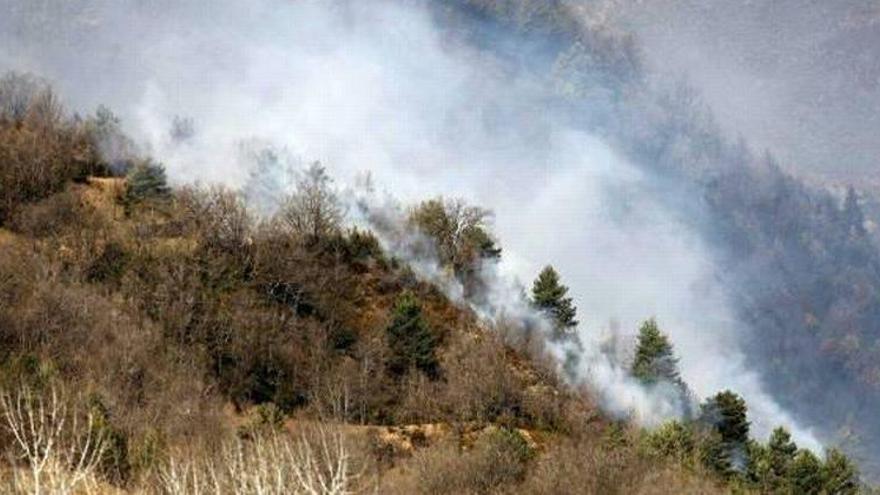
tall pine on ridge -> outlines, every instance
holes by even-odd
[[[552,266],[548,265],[541,271],[532,288],[532,297],[534,305],[548,316],[554,324],[553,340],[564,340],[571,334],[578,323],[576,319],[576,310],[571,297],[566,297],[569,288],[561,284],[559,275]]]

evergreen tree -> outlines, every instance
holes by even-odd
[[[822,470],[822,466],[818,458],[811,451],[801,449],[794,457],[790,465],[788,476],[788,487],[791,493],[807,495],[817,495],[823,492],[823,487],[824,483]]]
[[[748,479],[768,492],[775,492],[781,490],[786,486],[791,465],[798,450],[796,444],[791,441],[791,436],[785,428],[779,427],[774,429],[766,446],[750,441],[748,451]]]
[[[770,466],[768,451],[767,447],[760,443],[750,439],[747,444],[746,449],[746,479],[756,486],[764,485],[769,478]]]
[[[791,439],[789,432],[784,427],[778,427],[772,432],[767,446],[767,450],[769,474],[774,480],[780,480],[785,478],[798,450],[797,446]]]
[[[436,339],[422,316],[422,310],[415,296],[409,292],[405,292],[399,299],[394,309],[392,321],[387,330],[386,335],[391,354],[388,361],[389,370],[399,376],[404,374],[414,367],[432,377],[437,375],[438,367],[438,361],[436,355]]]
[[[839,495],[853,495],[859,492],[858,474],[854,465],[846,455],[836,449],[831,449],[827,452],[825,462],[822,468],[825,491],[825,493]]]
[[[569,288],[561,284],[559,275],[553,267],[548,265],[541,271],[532,288],[532,299],[535,306],[549,317],[554,325],[553,340],[561,340],[571,334],[578,323],[576,319],[576,309],[573,304],[572,298],[566,297]]]
[[[748,440],[749,426],[747,419],[747,409],[745,401],[737,394],[728,390],[719,393],[706,401],[702,408],[701,418],[703,422],[713,427],[721,436],[722,441],[726,444],[732,446],[745,446]]]
[[[129,173],[127,177],[125,197],[128,202],[134,202],[143,200],[149,198],[162,198],[167,197],[170,193],[170,189],[167,184],[165,169],[161,164],[157,164],[147,160],[135,166]]]
[[[639,333],[635,357],[632,367],[632,374],[644,383],[649,384],[663,381],[675,384],[682,384],[678,370],[678,360],[674,355],[673,347],[666,336],[660,330],[654,319],[649,319],[642,324]]]
[[[730,391],[724,391],[707,400],[702,407],[700,421],[711,428],[711,439],[719,445],[711,445],[712,463],[707,466],[711,468],[729,466],[731,470],[744,471],[748,472],[754,469],[748,458],[749,453],[757,450],[748,438],[749,424],[746,418],[746,405],[744,400],[736,394]],[[722,471],[718,471],[722,474],[730,474]]]
[[[711,471],[725,478],[729,477],[733,472],[733,466],[731,462],[729,450],[723,441],[720,434],[713,431],[701,441],[699,448],[699,457],[701,464]]]

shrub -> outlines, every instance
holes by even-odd
[[[695,440],[693,432],[689,427],[678,421],[669,421],[654,431],[646,434],[645,441],[646,448],[650,454],[661,457],[684,463],[690,461],[695,449]]]
[[[480,422],[495,421],[502,417],[521,417],[524,384],[520,382],[512,372],[505,359],[505,349],[494,334],[487,333],[475,338],[468,335],[458,336],[451,344],[443,359],[444,376],[446,383],[445,392],[442,398],[451,416],[459,421],[476,421]]]
[[[103,477],[115,484],[122,485],[128,482],[131,477],[132,467],[129,460],[128,443],[128,435],[123,431],[112,424],[109,410],[102,399],[98,396],[92,396],[89,401],[89,407],[94,419],[93,429],[95,437],[104,439],[105,447],[99,461],[97,468]]]
[[[107,439],[97,425],[97,419],[91,411],[85,413],[80,403],[67,395],[60,389],[53,386],[45,392],[37,392],[25,387],[14,392],[0,391],[0,411],[6,428],[12,433],[16,441],[7,446],[7,455],[22,459],[27,466],[22,476],[15,476],[14,483],[16,493],[71,493],[77,491],[93,489],[98,485],[96,475],[107,447]]]
[[[109,242],[104,247],[101,253],[88,267],[85,274],[86,280],[90,282],[102,282],[111,281],[118,282],[121,278],[129,259],[129,255],[119,243],[113,242]]]
[[[522,481],[526,471],[527,465],[533,454],[526,440],[516,430],[500,429],[492,429],[481,436],[471,450],[463,452],[457,452],[458,447],[449,444],[418,453],[414,459],[419,488],[423,493],[435,495],[445,494],[480,493],[491,493],[499,489]]]
[[[238,431],[239,435],[243,438],[251,438],[256,435],[274,434],[282,430],[285,418],[283,411],[273,403],[267,402],[256,406],[251,413],[251,419],[248,424],[241,426]]]
[[[9,73],[0,79],[0,176],[0,224],[6,223],[23,204],[45,198],[64,189],[69,181],[86,176],[96,170],[96,151],[90,146],[88,132],[77,119],[64,119],[64,111],[48,84],[41,80],[28,75]]]
[[[19,209],[10,222],[10,228],[32,237],[43,238],[55,235],[59,235],[63,232],[78,229],[89,229],[88,220],[93,213],[92,208],[82,203],[77,194],[69,190],[51,196],[36,203]]]
[[[292,493],[349,494],[368,492],[368,484],[363,482],[365,464],[350,441],[337,428],[323,426],[308,429],[294,439],[282,433],[258,435],[248,440],[238,438],[223,442],[218,449],[207,451],[182,450],[171,456],[160,472],[159,485],[162,492],[176,495],[194,493],[257,493],[267,495],[284,495]]]

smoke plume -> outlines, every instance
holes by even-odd
[[[646,389],[627,375],[626,354],[640,321],[654,316],[675,345],[684,379],[701,398],[729,387],[748,401],[755,436],[763,439],[776,424],[789,427],[799,445],[819,450],[819,441],[764,390],[759,370],[748,369],[739,346],[743,326],[717,273],[716,260],[698,226],[701,206],[690,204],[694,193],[686,185],[668,181],[632,162],[608,134],[578,122],[595,122],[612,109],[611,95],[600,95],[574,119],[555,81],[529,70],[508,54],[520,51],[500,32],[495,47],[445,24],[430,2],[233,0],[183,2],[135,0],[24,1],[2,0],[3,11],[11,14],[0,19],[0,67],[44,75],[83,113],[103,103],[118,113],[127,132],[150,154],[165,164],[174,182],[219,182],[245,190],[255,208],[272,209],[271,195],[282,194],[291,185],[286,170],[320,159],[342,187],[351,186],[367,170],[381,189],[403,204],[439,195],[459,197],[495,211],[495,230],[504,248],[503,260],[490,278],[486,307],[475,308],[482,314],[540,320],[521,298],[522,288],[548,263],[558,268],[576,301],[584,350],[580,375],[612,414],[634,417],[649,426],[682,414],[681,407],[663,389]],[[430,259],[408,258],[422,276],[438,282],[444,277]],[[275,178],[256,186],[251,180],[255,167],[265,167]],[[372,198],[372,209],[391,211],[386,220],[400,222],[394,209]],[[443,284],[452,299],[462,299],[452,280]],[[386,246],[402,255],[406,251],[386,238]]]

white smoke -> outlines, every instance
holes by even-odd
[[[456,196],[496,211],[496,229],[504,248],[503,260],[490,287],[485,315],[500,314],[533,317],[520,296],[522,280],[531,280],[545,263],[554,264],[570,287],[579,309],[581,337],[586,346],[581,373],[611,413],[632,416],[650,426],[682,412],[663,390],[647,390],[631,380],[614,346],[609,346],[608,321],[616,319],[624,331],[612,337],[629,342],[640,321],[655,315],[676,346],[684,379],[702,397],[728,387],[746,397],[756,436],[765,436],[775,424],[787,425],[800,445],[819,448],[810,432],[801,428],[763,391],[759,376],[746,369],[737,347],[738,326],[714,278],[711,260],[697,233],[665,205],[664,196],[686,193],[664,186],[615,154],[610,145],[565,124],[546,105],[548,83],[442,31],[419,2],[361,1],[165,1],[55,0],[57,8],[35,9],[25,0],[0,0],[11,14],[0,21],[0,69],[30,70],[48,77],[81,110],[103,103],[119,112],[128,131],[167,167],[173,181],[222,182],[237,188],[247,184],[252,160],[240,160],[242,144],[262,140],[306,161],[321,160],[341,184],[352,184],[364,169],[404,203],[441,194]],[[412,260],[421,276],[444,284],[452,299],[462,300],[460,290],[433,263]],[[193,118],[195,134],[183,143],[171,138],[170,126],[177,115]],[[28,31],[35,24],[50,31]]]

